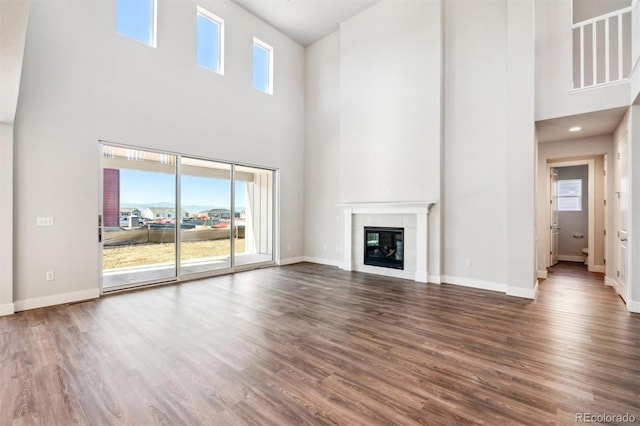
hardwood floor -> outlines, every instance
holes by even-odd
[[[619,297],[603,285],[601,274],[586,273],[582,265],[560,264],[540,283],[538,299],[533,301],[451,285],[427,285],[304,263],[105,297],[95,301],[23,312],[0,320],[0,425],[206,424],[210,425],[441,424],[531,425],[576,423],[576,413],[631,415],[640,423],[640,315],[628,313]]]

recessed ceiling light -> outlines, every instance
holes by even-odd
[[[572,127],[568,130],[571,132],[576,132],[582,130],[582,128],[578,126],[574,126],[576,127]]]

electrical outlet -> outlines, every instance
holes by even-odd
[[[53,271],[47,271],[45,277],[47,281],[51,281],[55,280],[55,272]]]
[[[470,259],[466,259],[465,262],[465,267],[471,267],[471,261]]]
[[[323,251],[325,251],[326,253],[327,247],[325,244],[323,247]]]
[[[291,250],[291,245],[286,245],[286,250],[289,251]]]

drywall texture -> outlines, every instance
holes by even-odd
[[[580,249],[588,247],[588,219],[589,215],[588,206],[589,193],[588,168],[587,164],[580,166],[575,166],[559,167],[556,169],[558,174],[558,181],[567,180],[580,180],[582,187],[582,197],[579,211],[558,211],[558,224],[560,228],[558,239],[558,255],[565,256],[579,257],[583,256]]]
[[[535,45],[534,0],[508,0],[506,8],[507,31],[506,38],[506,91],[506,173],[503,184],[506,188],[507,224],[506,232],[507,260],[507,294],[521,297],[534,298],[536,278],[535,251],[535,175],[536,139],[534,123],[535,77]]]
[[[375,5],[342,24],[340,34],[340,201],[347,202],[422,201],[439,198],[440,182],[440,131],[441,17],[439,1],[406,1],[400,7],[396,1],[386,0]]]
[[[518,296],[531,298],[535,296],[535,267],[534,194],[535,182],[534,75],[534,10],[532,1],[456,0],[444,3],[444,148],[442,206],[443,281],[501,291]]]
[[[3,238],[0,238],[0,315],[10,314],[13,313],[13,124],[8,124],[0,123],[0,207],[0,234]]]
[[[630,109],[629,129],[630,128],[628,141],[629,145],[629,192],[630,208],[629,229],[630,233],[629,244],[629,256],[628,260],[629,270],[628,292],[629,298],[627,305],[630,310],[640,314],[640,271],[637,269],[640,264],[640,167],[636,166],[640,164],[640,106],[633,105]]]
[[[99,204],[99,182],[98,141],[102,140],[211,158],[265,166],[280,169],[280,235],[282,247],[291,247],[280,256],[292,259],[303,255],[304,49],[230,1],[203,0],[159,1],[157,48],[151,48],[116,33],[116,1],[104,0],[87,2],[34,0],[31,5],[23,68],[22,82],[15,127],[15,209],[21,213],[15,217],[15,301],[45,300],[59,294],[88,294],[99,287],[99,257],[96,226]],[[195,65],[195,19],[197,4],[225,19],[226,37],[225,76],[219,75]],[[274,46],[275,73],[273,97],[251,88],[253,35]],[[35,227],[35,216],[54,216],[54,227]],[[46,270],[56,271],[56,280],[50,283],[44,280]]]
[[[506,116],[507,112],[506,73],[506,9],[503,1],[458,1],[446,2],[444,17],[445,39],[445,117],[443,213],[443,251],[445,281],[491,288],[505,292],[507,280],[507,229]]]
[[[340,170],[340,136],[339,131],[340,109],[340,34],[336,32],[306,48],[305,104],[305,255],[317,261],[336,264],[342,261],[342,210],[339,206]]]

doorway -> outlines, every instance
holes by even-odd
[[[548,191],[550,224],[549,229],[547,267],[551,267],[560,261],[583,262],[591,272],[605,272],[605,215],[606,211],[605,198],[606,191],[604,173],[605,156],[604,155],[582,160],[547,160],[548,174]]]
[[[168,283],[275,264],[274,248],[275,170],[201,158],[177,153],[163,152],[102,142],[100,146],[101,171],[101,208],[99,223],[102,291],[107,292],[153,284]]]

